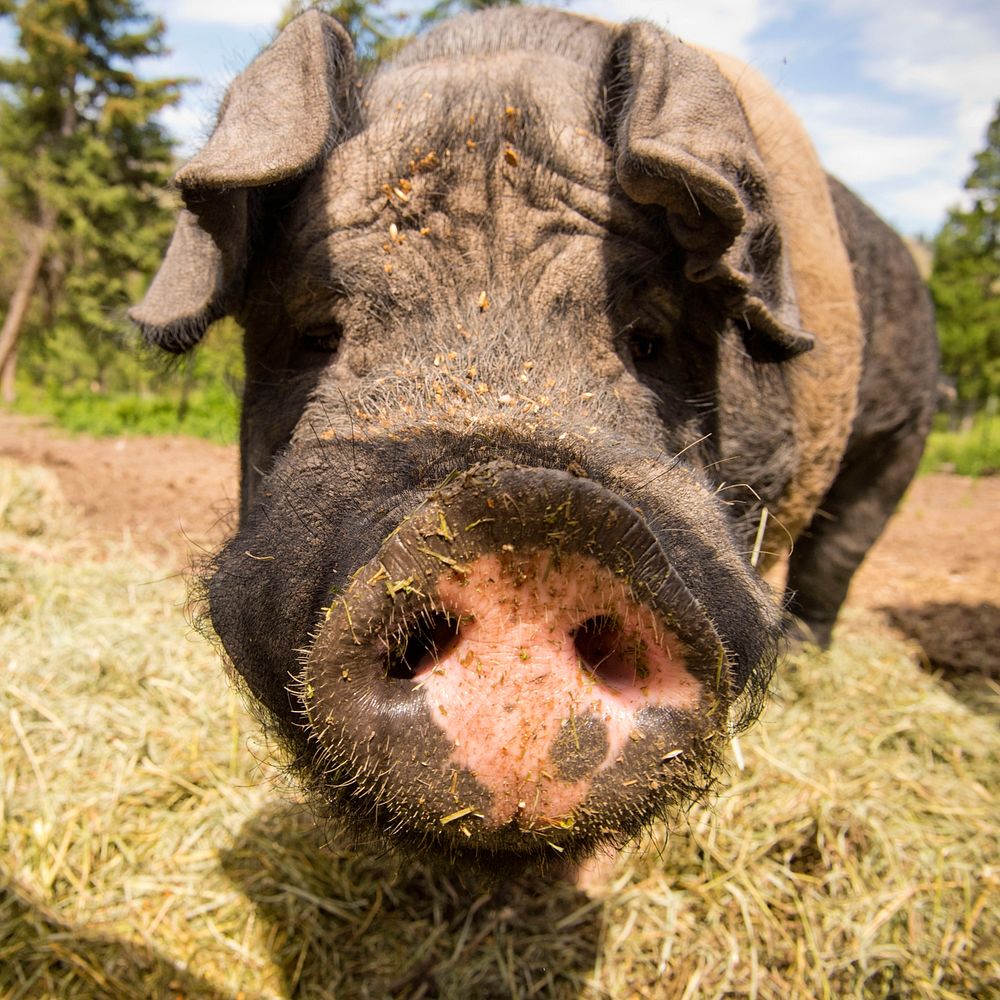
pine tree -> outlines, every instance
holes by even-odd
[[[406,19],[405,13],[397,13],[394,18],[387,12],[385,0],[288,0],[277,26],[280,31],[294,18],[309,9],[318,9],[339,21],[346,29],[354,41],[358,62],[363,66],[375,62],[391,53],[400,43],[400,27]]]
[[[137,294],[140,275],[152,273],[171,226],[171,212],[164,191],[172,166],[172,142],[153,115],[178,99],[182,80],[144,80],[135,72],[138,60],[162,54],[163,23],[147,14],[136,0],[0,0],[0,18],[13,21],[20,51],[17,58],[0,60],[0,185],[5,202],[29,230],[24,255],[7,305],[0,337],[0,369],[10,390],[12,360],[32,304],[46,322],[41,341],[79,354],[83,374],[97,379],[111,357],[121,330],[120,309]]]
[[[975,166],[964,184],[971,196],[971,207],[953,209],[935,241],[931,287],[936,306],[944,371],[955,380],[960,401],[976,407],[993,397],[1000,396],[1000,106],[999,102],[988,129],[986,147],[975,156]]]

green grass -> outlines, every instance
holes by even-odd
[[[184,434],[227,444],[238,440],[240,387],[243,381],[242,331],[228,318],[213,325],[196,350],[182,357],[170,357],[144,346],[135,332],[127,329],[114,342],[86,337],[79,331],[56,329],[39,332],[26,340],[18,362],[16,410],[26,414],[46,416],[67,430],[98,436]]]
[[[183,434],[223,443],[232,443],[238,440],[239,416],[239,399],[226,385],[214,385],[193,389],[182,412],[180,391],[140,394],[117,392],[93,392],[88,389],[68,390],[46,390],[30,385],[21,387],[16,407],[19,412],[49,417],[65,429],[97,436]]]
[[[569,885],[546,885],[526,877],[495,895],[412,862],[354,849],[327,826],[317,826],[299,799],[277,776],[257,728],[227,684],[215,652],[183,621],[184,584],[135,549],[92,541],[62,503],[53,474],[0,462],[0,997],[9,998],[177,997],[234,1000],[239,997],[356,998],[565,998],[569,1000],[858,997],[957,998],[992,995],[1000,973],[1000,927],[996,790],[1000,785],[1000,715],[995,698],[973,706],[961,700],[872,618],[850,614],[838,629],[829,655],[802,655],[786,663],[763,721],[742,739],[746,767],[668,839],[659,827],[638,849],[624,853],[591,899]]]
[[[1000,474],[1000,414],[995,413],[995,407],[993,412],[983,410],[973,416],[970,425],[958,431],[949,430],[946,417],[939,414],[927,443],[920,467],[920,472],[949,472],[972,476]]]

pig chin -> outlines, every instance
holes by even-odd
[[[428,848],[455,861],[483,859],[511,866],[582,856],[629,840],[653,819],[689,801],[710,784],[738,693],[733,655],[706,609],[692,593],[640,513],[598,482],[559,471],[494,462],[475,467],[429,494],[329,601],[294,689],[310,754],[309,770],[319,789],[356,828],[376,831],[399,848]],[[761,618],[762,633],[777,626]]]

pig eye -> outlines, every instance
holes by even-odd
[[[341,330],[339,326],[332,324],[309,329],[302,334],[301,339],[302,347],[308,351],[320,353],[336,353],[341,339]]]
[[[630,355],[635,363],[639,366],[653,364],[659,360],[663,351],[663,338],[659,333],[641,326],[633,326],[627,331],[626,341]]]

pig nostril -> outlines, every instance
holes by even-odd
[[[622,638],[620,626],[611,616],[600,616],[586,620],[573,630],[574,646],[585,666],[595,673],[599,673],[602,665],[617,652]]]
[[[605,615],[591,618],[583,622],[572,631],[574,646],[582,664],[600,682],[616,690],[636,687],[648,673],[643,643],[627,637],[620,623],[612,616]]]
[[[427,671],[454,645],[458,637],[459,620],[443,612],[433,612],[419,620],[411,630],[388,650],[387,676],[391,679],[410,680]]]

